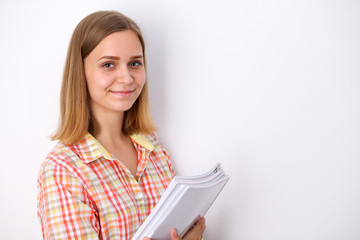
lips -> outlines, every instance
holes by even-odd
[[[126,90],[114,91],[110,90],[110,94],[111,93],[117,96],[122,97],[129,97],[133,94],[135,90]]]

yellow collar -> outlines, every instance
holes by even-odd
[[[154,145],[142,134],[133,134],[130,136],[132,140],[136,142],[136,143],[149,150],[150,151],[152,151],[154,149]]]
[[[140,134],[134,134],[129,137],[133,140],[133,141],[150,151],[154,150],[154,146],[144,135]],[[111,155],[111,153],[103,147],[103,145],[95,139],[96,138],[92,136],[93,139],[100,153],[105,159],[114,160],[115,160],[115,157]]]

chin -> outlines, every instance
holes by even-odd
[[[120,112],[125,112],[131,109],[133,105],[134,104],[129,105],[131,104],[127,105],[126,105],[115,107],[116,110]]]

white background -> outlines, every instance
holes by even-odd
[[[231,179],[207,215],[206,240],[230,239],[253,240],[345,240],[360,239],[360,1],[350,0],[327,1],[315,0],[198,1],[194,0],[174,1],[122,1],[118,0],[106,1],[0,1],[0,51],[1,157],[0,180],[1,194],[0,239],[41,239],[41,230],[36,214],[36,179],[41,162],[54,144],[47,139],[57,126],[61,77],[68,43],[74,28],[83,17],[96,10],[118,10],[133,18],[143,30],[147,44],[151,104],[154,118],[159,128],[158,136],[170,153],[178,174],[185,175],[203,173],[220,160]]]

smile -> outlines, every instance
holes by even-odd
[[[129,97],[133,94],[135,90],[125,90],[121,91],[111,91],[109,92],[119,97]]]

